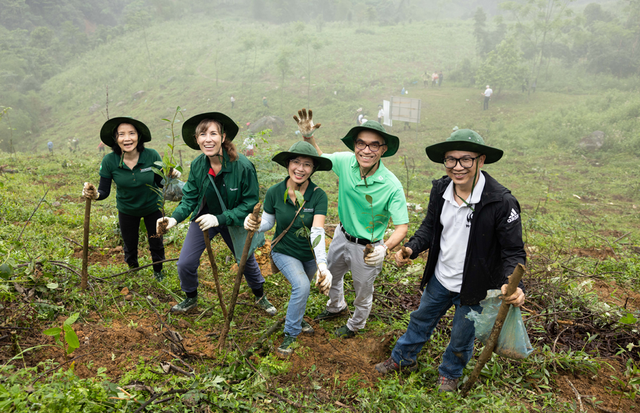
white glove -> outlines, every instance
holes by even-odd
[[[178,170],[174,168],[171,168],[169,175],[170,178],[174,178],[177,179],[181,177],[181,172]]]
[[[378,266],[382,264],[386,255],[386,252],[388,248],[383,242],[383,244],[377,245],[371,253],[366,256],[364,260],[367,265],[374,266]]]
[[[94,185],[87,182],[85,182],[83,188],[82,192],[82,196],[88,199],[92,199],[94,200],[98,199],[99,195],[98,191],[97,190]]]
[[[318,263],[318,269],[316,273],[316,285],[321,293],[328,296],[332,283],[332,276],[331,272],[327,268],[326,263]]]
[[[201,216],[195,221],[199,224],[201,231],[205,231],[213,227],[217,227],[219,224],[218,220],[214,215],[210,214],[205,214]]]
[[[256,222],[253,218],[253,214],[248,214],[244,221],[244,229],[248,231],[252,231],[255,232],[259,230],[260,226],[260,217]]]
[[[156,233],[160,233],[160,223],[164,221],[167,222],[166,230],[168,230],[173,227],[177,224],[177,220],[175,218],[169,217],[162,217],[164,218],[159,218],[156,223]]]

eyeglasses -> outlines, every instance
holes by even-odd
[[[461,168],[468,169],[472,167],[475,160],[481,157],[482,155],[475,157],[470,157],[466,156],[461,158],[448,157],[444,159],[444,163],[445,167],[451,169],[455,168],[459,161]]]
[[[355,143],[355,147],[359,150],[364,150],[367,146],[371,152],[378,152],[381,146],[386,146],[386,144],[381,144],[378,142],[373,142],[369,144],[367,144],[363,141],[358,139]]]
[[[295,167],[299,167],[302,166],[302,168],[307,169],[313,169],[314,165],[313,163],[306,162],[302,162],[297,159],[293,159],[289,162]]]

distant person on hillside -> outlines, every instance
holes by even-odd
[[[264,107],[269,107],[268,103],[267,98],[266,96],[263,96],[262,101]]]
[[[383,119],[384,115],[384,111],[382,105],[378,105],[379,110],[378,111],[378,123],[382,124]]]
[[[438,74],[438,86],[441,87],[443,82],[443,73],[441,70]]]
[[[193,116],[182,124],[182,138],[185,144],[200,153],[192,162],[188,179],[182,190],[183,197],[171,216],[158,219],[156,226],[166,225],[167,231],[190,216],[187,234],[183,243],[177,265],[181,288],[187,297],[169,310],[175,313],[185,313],[195,308],[198,302],[199,273],[200,259],[206,247],[205,234],[210,239],[219,234],[235,258],[239,262],[247,235],[243,227],[245,218],[253,209],[259,200],[259,184],[255,167],[243,154],[239,153],[233,141],[239,131],[238,125],[228,116],[219,112],[208,112]],[[274,316],[277,312],[276,308],[269,302],[263,288],[265,280],[262,275],[254,254],[252,251],[247,257],[244,276],[255,298],[252,302],[269,315]],[[264,242],[264,234],[256,234],[253,239],[252,248],[258,247],[259,241]]]
[[[245,150],[245,156],[249,157],[254,156],[255,139],[254,135],[248,135],[243,142],[243,143]]]
[[[426,71],[423,74],[422,78],[423,82],[423,87],[428,87],[429,81],[429,76]]]
[[[75,136],[72,141],[73,148],[73,152],[76,152],[78,148],[79,142],[79,141]]]
[[[231,108],[233,109],[235,104],[235,100],[234,96],[231,96],[230,98]]]
[[[435,87],[437,84],[438,78],[438,74],[434,71],[432,75],[432,87]]]
[[[406,90],[404,86],[401,91],[401,95],[405,95],[406,94]]]
[[[387,251],[400,243],[407,233],[409,220],[404,191],[399,180],[382,162],[380,158],[393,156],[399,148],[399,138],[386,132],[381,124],[371,120],[352,128],[341,140],[351,151],[328,154],[321,151],[313,135],[316,130],[311,113],[303,109],[294,117],[305,140],[313,145],[321,156],[332,161],[332,169],[340,180],[338,190],[338,212],[340,224],[336,229],[328,251],[327,266],[333,277],[328,301],[325,309],[315,320],[326,320],[347,315],[349,311],[345,296],[344,276],[351,270],[352,281],[351,288],[355,289],[354,312],[346,323],[335,331],[336,336],[343,338],[354,338],[357,332],[364,328],[372,307],[375,279],[381,273]],[[395,227],[385,242],[388,224],[392,219]]]
[[[357,126],[362,125],[363,122],[364,124],[364,117],[363,113],[359,113],[361,114],[358,114],[357,121]]]
[[[124,244],[124,259],[130,268],[138,268],[138,248],[140,220],[144,219],[148,237],[149,248],[153,262],[163,261],[165,257],[163,238],[156,233],[156,221],[163,216],[158,207],[160,196],[153,188],[158,189],[162,187],[162,177],[151,170],[158,167],[154,163],[162,160],[158,152],[150,148],[145,148],[144,143],[152,140],[151,134],[147,126],[139,120],[126,117],[119,117],[108,120],[101,128],[100,140],[112,148],[112,152],[103,157],[99,171],[100,179],[99,188],[85,181],[82,193],[85,198],[96,200],[106,199],[110,195],[112,180],[116,185],[116,198],[119,224]],[[163,281],[163,263],[153,264],[153,274],[157,281]],[[177,177],[181,175],[178,170],[172,170],[171,177]]]
[[[48,150],[51,155],[53,152],[53,142],[49,141],[47,144]]]
[[[72,145],[72,141],[71,138],[68,138],[67,142],[67,146],[69,150],[70,153],[74,152],[73,151]]]
[[[489,101],[491,97],[493,92],[489,85],[486,85],[486,88],[484,92],[480,94],[484,96],[484,101],[483,110],[488,110],[489,106]]]
[[[361,113],[363,110],[363,108],[361,107],[357,109],[355,114],[356,126],[358,126],[362,123],[360,123],[361,117],[362,116]]]
[[[98,146],[99,155],[100,153],[101,155],[102,153],[103,157],[106,150],[106,147],[104,143],[104,142],[101,141]]]
[[[531,87],[531,92],[534,93],[535,93],[537,85],[537,79],[535,79],[532,84]]]

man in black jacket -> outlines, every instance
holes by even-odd
[[[501,289],[505,293],[509,276],[517,265],[526,261],[520,217],[520,207],[514,196],[487,173],[479,171],[483,166],[497,161],[504,155],[502,150],[486,146],[481,136],[472,130],[463,129],[455,131],[446,141],[425,148],[427,155],[434,162],[444,164],[447,176],[433,182],[427,214],[420,227],[405,245],[408,257],[400,250],[395,257],[398,266],[403,265],[423,251],[430,250],[421,284],[424,290],[418,310],[412,312],[406,333],[398,339],[389,359],[376,365],[376,370],[384,374],[395,371],[417,369],[416,357],[431,335],[438,322],[451,306],[455,306],[450,340],[439,367],[439,391],[455,391],[464,368],[472,356],[475,331],[473,323],[465,317],[470,310],[482,311],[479,303],[490,289]],[[506,302],[519,307],[524,303],[525,296],[520,286],[513,295],[504,298]]]

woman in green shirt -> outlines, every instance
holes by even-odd
[[[200,258],[206,247],[203,232],[206,231],[210,239],[219,233],[231,251],[236,255],[229,229],[230,226],[242,227],[246,215],[251,212],[259,199],[259,186],[255,166],[243,155],[238,153],[233,141],[239,129],[236,123],[229,117],[219,112],[198,114],[185,121],[182,127],[182,136],[185,143],[191,148],[202,152],[191,164],[188,180],[184,186],[182,200],[170,218],[159,218],[157,225],[165,222],[167,230],[191,215],[191,222],[181,250],[177,266],[182,290],[187,298],[171,308],[171,312],[184,313],[196,307],[198,292],[198,269]],[[244,274],[246,281],[256,298],[255,303],[268,314],[272,316],[276,314],[276,308],[268,301],[263,289],[264,279],[253,253],[247,258]]]
[[[310,290],[311,281],[316,273],[318,280],[315,284],[327,295],[333,278],[327,268],[326,260],[324,224],[328,206],[327,194],[310,180],[311,176],[315,171],[328,171],[332,169],[332,161],[319,156],[315,148],[307,142],[301,141],[296,143],[287,151],[275,155],[272,160],[286,168],[289,174],[283,181],[269,188],[265,197],[264,210],[260,222],[255,222],[249,214],[245,219],[245,229],[262,232],[269,231],[276,223],[276,228],[271,254],[273,261],[290,283],[292,287],[284,328],[285,336],[283,342],[276,351],[279,355],[288,356],[292,353],[291,345],[301,332],[313,333],[313,328],[303,319]],[[299,231],[304,227],[310,230],[310,236],[300,235]],[[303,199],[297,199],[296,192],[302,195]],[[317,246],[311,248],[317,238]]]
[[[112,148],[112,152],[103,157],[100,169],[100,181],[98,189],[86,181],[83,188],[83,196],[90,199],[103,200],[109,196],[112,181],[116,182],[116,198],[120,228],[124,244],[125,262],[132,268],[138,268],[138,255],[139,227],[140,219],[144,219],[147,231],[150,251],[153,262],[163,261],[165,257],[162,236],[157,236],[155,223],[162,215],[159,208],[160,196],[151,187],[161,187],[161,177],[153,172],[154,162],[161,161],[161,157],[155,149],[145,148],[144,143],[151,141],[151,134],[147,126],[139,120],[126,117],[119,117],[108,120],[101,128],[100,138],[103,143]],[[163,280],[162,263],[153,264],[154,276],[159,281]],[[173,170],[172,177],[180,177],[180,171]]]

